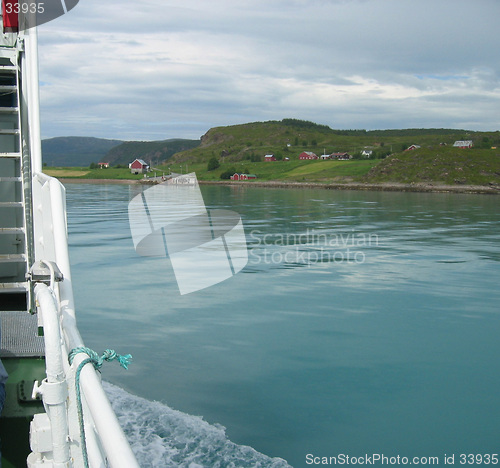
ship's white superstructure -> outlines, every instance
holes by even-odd
[[[65,190],[59,181],[43,174],[40,136],[38,70],[36,27],[26,28],[33,19],[19,15],[19,30],[0,33],[0,306],[2,336],[0,356],[10,374],[4,416],[0,421],[3,439],[13,431],[16,418],[31,416],[29,467],[139,467],[101,385],[100,374],[96,371],[77,328],[68,251],[65,200]],[[45,369],[45,377],[32,379],[36,371],[27,370],[40,365]],[[9,444],[2,440],[3,458],[8,461]],[[28,438],[28,433],[12,435],[18,438]]]

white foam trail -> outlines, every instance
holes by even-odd
[[[243,468],[247,467],[258,468],[291,468],[285,460],[278,458],[271,458],[250,447],[235,444],[228,439],[222,426],[209,424],[200,417],[186,414],[170,408],[162,403],[150,401],[133,395],[114,385],[104,382],[103,385],[134,452],[142,468],[166,468],[170,467],[189,468]]]

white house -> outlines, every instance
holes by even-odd
[[[461,141],[455,141],[454,145],[453,145],[454,147],[465,148],[472,148],[473,146],[473,141],[471,140],[465,140]]]

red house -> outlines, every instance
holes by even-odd
[[[235,173],[234,175],[230,176],[230,179],[233,180],[241,180],[239,181],[246,180],[250,180],[258,178],[253,174],[249,174]]]
[[[307,152],[303,152],[299,155],[299,159],[302,160],[313,160],[318,159],[318,157],[315,153],[305,151]]]
[[[131,171],[131,173],[137,174],[142,173],[147,173],[149,170],[149,165],[141,159],[135,159],[132,163],[128,164]]]
[[[265,155],[264,160],[265,161],[276,161],[276,159],[274,155],[272,154],[267,154],[269,155]]]

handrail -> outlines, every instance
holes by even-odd
[[[87,356],[78,354],[70,367],[67,357],[72,349],[85,346],[78,330],[76,321],[67,240],[67,234],[65,202],[65,190],[62,184],[56,179],[41,173],[36,173],[33,178],[35,261],[55,261],[65,279],[54,287],[54,297],[60,316],[61,333],[64,345],[62,349],[66,378],[70,375],[74,378],[74,371]],[[139,466],[101,384],[100,378],[92,365],[85,365],[80,376],[80,383],[86,405],[90,414],[90,420],[95,428],[109,464],[113,468],[138,468]],[[92,459],[99,458],[89,445],[89,458],[93,467]]]

